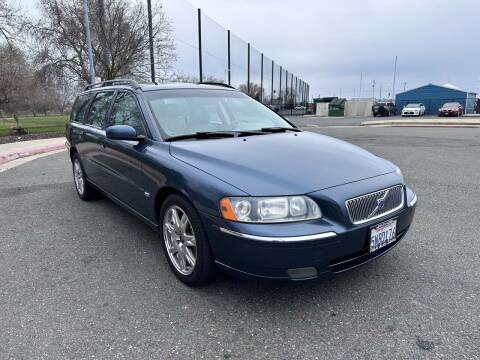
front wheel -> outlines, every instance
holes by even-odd
[[[215,274],[215,268],[209,244],[199,217],[193,206],[181,196],[175,194],[169,196],[162,205],[159,218],[161,228],[160,232],[165,253],[170,267],[178,279],[189,285],[196,286],[207,283],[213,279]]]

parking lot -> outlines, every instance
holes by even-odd
[[[78,199],[72,181],[70,165],[66,153],[51,155],[0,173],[0,291],[0,358],[25,358],[216,359],[480,359],[480,211],[480,156],[480,129],[378,128],[325,128],[307,120],[293,120],[308,129],[352,142],[394,162],[402,168],[406,180],[419,196],[416,218],[408,235],[394,250],[376,261],[327,281],[277,284],[242,281],[223,276],[211,285],[203,288],[190,288],[177,281],[168,266],[156,233],[105,198],[87,204]]]

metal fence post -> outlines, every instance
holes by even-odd
[[[282,66],[280,66],[279,75],[279,93],[278,95],[280,100],[279,103],[280,103],[279,105],[281,106],[283,102],[282,89]]]
[[[248,58],[247,63],[247,92],[250,96],[250,43],[248,43],[247,50],[247,54]]]
[[[230,30],[227,30],[227,39],[228,57],[227,65],[228,67],[228,85],[231,85],[231,37]]]
[[[199,81],[202,82],[203,82],[203,72],[202,53],[202,40],[201,21],[201,10],[202,9],[198,8],[198,37],[199,57]]]
[[[282,99],[283,106],[287,106],[286,105],[288,101],[288,97],[289,93],[288,88],[288,70],[285,70],[285,90],[283,98],[282,96],[283,101]]]
[[[294,76],[292,72],[290,82],[290,88],[291,104],[291,115],[293,115],[293,109],[294,97],[293,90],[294,92],[293,84],[293,80]],[[289,105],[290,107],[290,104]]]
[[[298,79],[295,75],[295,97],[293,99],[293,107],[297,106],[298,87]]]
[[[262,104],[263,102],[263,92],[264,94],[263,87],[263,69],[264,59],[264,55],[265,54],[261,53],[261,82],[260,97]]]
[[[274,89],[274,62],[272,59],[271,74],[271,95],[270,104],[273,105]]]

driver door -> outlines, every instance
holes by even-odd
[[[145,191],[145,178],[141,162],[142,156],[148,141],[140,143],[136,141],[116,140],[105,137],[103,153],[103,162],[104,168],[108,174],[109,183],[108,192],[116,198],[144,216],[147,214],[146,207],[146,198],[148,195]],[[108,125],[129,125],[136,129],[138,135],[147,135],[144,119],[135,94],[127,90],[123,90],[117,92],[111,108]]]

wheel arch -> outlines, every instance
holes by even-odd
[[[156,193],[155,198],[154,204],[155,218],[156,219],[158,224],[159,224],[159,217],[161,208],[167,197],[174,194],[180,196],[188,201],[193,205],[193,201],[183,192],[176,188],[168,185],[167,185],[163,187]]]
[[[71,146],[69,150],[70,160],[73,161],[73,156],[76,154],[78,154],[78,152],[75,147]]]

